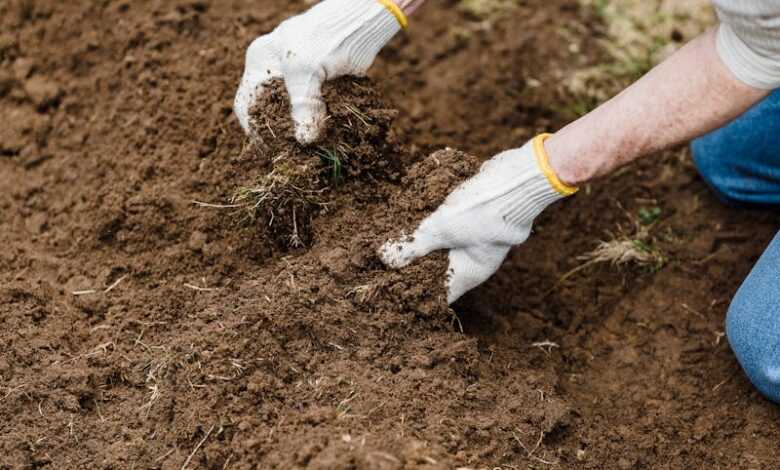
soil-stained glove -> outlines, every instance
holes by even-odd
[[[234,110],[246,133],[251,134],[249,111],[262,90],[264,84],[276,78],[283,78],[291,100],[292,116],[296,126],[296,139],[303,144],[310,144],[317,140],[326,118],[326,107],[321,96],[321,86],[324,81],[346,75],[364,75],[383,46],[403,27],[407,26],[407,19],[401,9],[390,0],[324,0],[303,14],[290,18],[282,23],[272,32],[254,40],[247,50],[245,70],[234,104]]]
[[[448,302],[452,304],[468,291],[483,283],[497,271],[512,246],[525,242],[530,235],[534,219],[553,202],[573,194],[578,190],[561,182],[550,166],[543,143],[550,135],[540,135],[521,148],[501,153],[483,164],[479,173],[459,186],[434,213],[424,220],[411,237],[385,243],[378,252],[384,263],[391,268],[402,268],[416,259],[437,250],[449,249],[449,264],[447,284]]]

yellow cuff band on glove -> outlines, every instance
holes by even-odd
[[[381,4],[396,18],[402,29],[408,29],[408,19],[406,15],[400,7],[391,0],[376,0]]]
[[[560,180],[555,172],[552,168],[549,162],[549,157],[543,143],[553,134],[542,134],[533,139],[533,147],[535,156],[538,164],[541,170],[548,180],[551,185],[557,192],[563,196],[570,196],[578,192],[579,188],[567,185]]]

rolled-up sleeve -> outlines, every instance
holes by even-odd
[[[717,36],[717,50],[723,61],[736,77],[749,86],[762,89],[773,89],[780,88],[780,0],[713,0],[721,23]]]

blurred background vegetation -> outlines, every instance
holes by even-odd
[[[645,74],[655,65],[693,38],[716,23],[710,0],[578,0],[581,8],[586,9],[603,23],[605,34],[599,41],[608,59],[597,65],[579,69],[565,78],[562,86],[571,96],[571,103],[566,110],[559,110],[572,119],[588,112]],[[493,22],[511,14],[512,10],[523,4],[524,0],[460,0],[458,7],[468,14],[487,22]],[[571,39],[571,48],[579,47],[578,36],[582,31],[561,31],[562,35]]]

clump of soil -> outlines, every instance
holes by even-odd
[[[312,218],[318,213],[327,209],[337,191],[354,191],[354,183],[372,184],[381,181],[398,181],[401,167],[400,150],[390,126],[398,113],[384,103],[366,79],[349,77],[327,82],[322,89],[328,108],[329,117],[323,137],[318,144],[306,147],[298,145],[294,138],[294,124],[290,116],[289,98],[283,82],[276,79],[264,87],[264,91],[250,110],[250,114],[254,137],[244,150],[246,159],[262,166],[267,172],[256,183],[238,190],[233,199],[234,203],[247,205],[250,217],[281,249],[298,248],[311,245],[314,235],[311,230]]]

